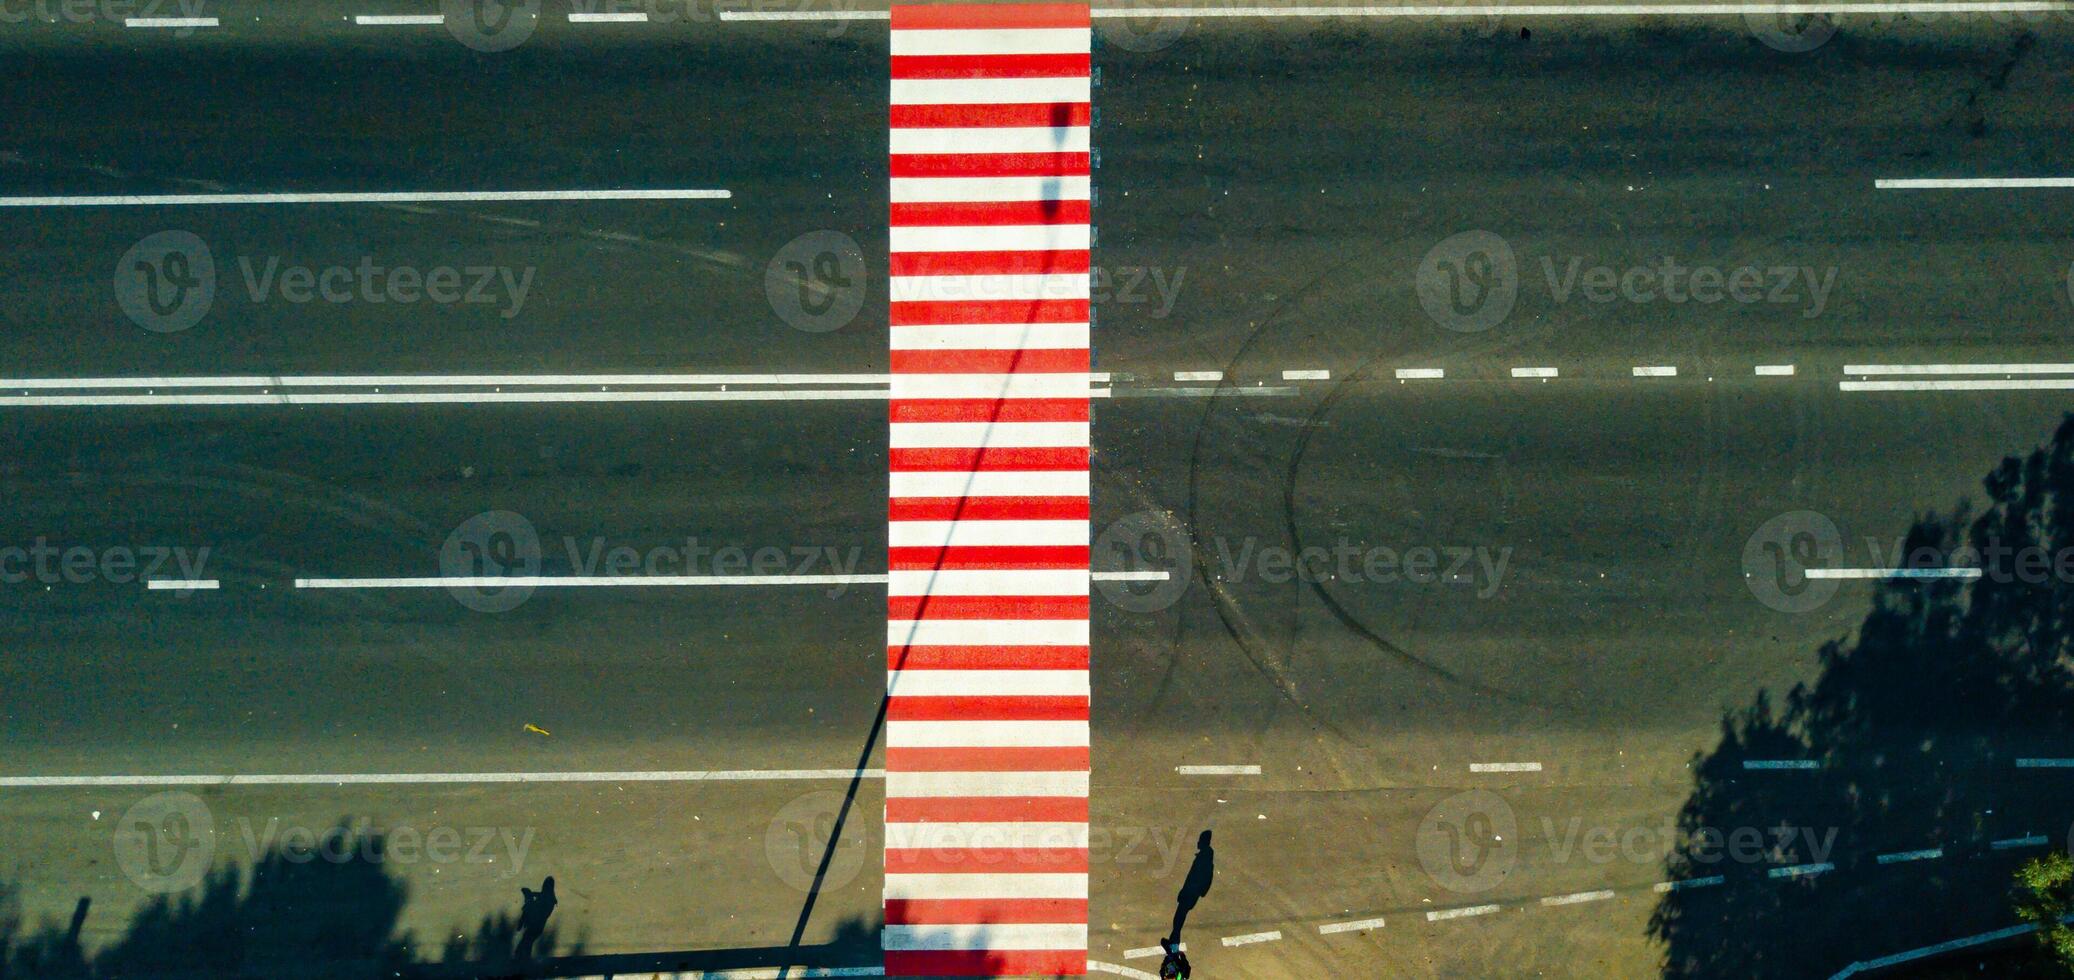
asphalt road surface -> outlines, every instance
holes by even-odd
[[[528,888],[555,877],[554,951],[759,967],[796,942],[834,966],[875,964],[882,786],[875,746],[885,545],[886,30],[883,21],[723,22],[693,6],[641,23],[572,23],[555,3],[511,51],[464,45],[440,25],[353,23],[415,5],[225,5],[215,28],[132,28],[93,12],[0,22],[0,196],[667,189],[728,191],[678,199],[0,207],[0,811],[0,921],[51,942],[86,897],[78,944],[213,975],[266,975],[150,933],[152,905],[345,823],[385,839],[392,891],[328,884],[264,912],[324,921],[299,967],[356,976],[383,953],[486,965]],[[1665,866],[1673,823],[1730,716],[1822,674],[1821,644],[1859,629],[1879,583],[1804,579],[1800,567],[1889,570],[1912,520],[1973,500],[1996,462],[2049,441],[2068,405],[2074,186],[1882,189],[1876,179],[2074,177],[2074,38],[2066,15],[1845,16],[1837,34],[1767,35],[1742,18],[1638,14],[1602,17],[1097,19],[1095,551],[1095,587],[1090,959],[1150,971],[1203,830],[1215,832],[1215,881],[1184,927],[1198,977],[1651,976],[1667,970],[1650,914],[1682,888]],[[2001,883],[2020,858],[2067,846],[2067,819],[2023,806],[2066,777],[2015,760],[2074,756],[2061,731],[2012,722],[1988,771],[1951,774],[2008,803],[1964,818],[1965,840],[1867,836],[1816,809],[1791,815],[1806,844],[1724,865],[1844,905],[1845,929],[1764,974],[1800,977],[2012,924]],[[592,576],[595,585],[521,588],[402,581],[457,575]],[[1897,913],[1959,863],[1992,869],[1977,889]],[[291,777],[264,784],[171,785],[175,775]],[[1744,781],[1810,779],[1790,758]]]

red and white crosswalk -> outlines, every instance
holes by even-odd
[[[887,975],[1080,975],[1086,973],[1089,751],[1090,13],[1086,4],[896,5],[891,13],[890,220],[891,359],[886,832],[883,942]]]

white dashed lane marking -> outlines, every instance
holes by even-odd
[[[615,13],[595,12],[571,12],[568,17],[570,23],[583,24],[610,23],[645,23],[649,21],[649,15],[645,12],[619,12]]]
[[[1879,179],[1875,181],[1875,189],[1890,190],[1935,189],[2013,189],[2074,188],[2074,177],[2047,177],[2005,178],[1901,178]],[[2066,9],[2064,6],[2051,9]]]
[[[1385,920],[1381,917],[1326,924],[1318,926],[1318,932],[1322,935],[1328,935],[1361,931],[1367,931],[1384,928]]]
[[[1258,933],[1224,937],[1221,941],[1225,947],[1234,947],[1278,941],[1284,937],[1280,931],[1269,931]]]
[[[1404,368],[1394,371],[1395,377],[1399,380],[1439,380],[1445,377],[1444,369],[1432,368]]]
[[[1223,371],[1175,371],[1172,376],[1173,380],[1179,382],[1214,382],[1223,380],[1224,376]]]
[[[1818,760],[1797,759],[1788,760],[1743,760],[1742,769],[1753,771],[1758,770],[1812,770],[1820,768]]]
[[[1262,769],[1257,765],[1183,765],[1174,767],[1177,773],[1183,775],[1261,775]]]
[[[1979,579],[1983,575],[1980,568],[1812,568],[1805,570],[1804,576],[1811,579],[1858,580],[1896,579],[1903,580]]]
[[[1596,890],[1563,895],[1546,897],[1539,899],[1539,904],[1551,907],[1586,903],[1614,899],[1615,893],[1610,890]]]
[[[124,24],[126,28],[214,28],[219,26],[219,19],[214,17],[131,17],[125,19]]]
[[[1545,379],[1558,377],[1559,373],[1556,367],[1516,367],[1511,369],[1510,375],[1515,378],[1534,378]]]
[[[1468,769],[1474,773],[1529,772],[1542,772],[1542,764],[1538,762],[1495,762],[1491,763],[1471,763]]]
[[[1944,853],[1941,848],[1933,848],[1919,850],[1876,855],[1876,863],[1882,865],[1937,859],[1942,858]]]
[[[1793,376],[1795,372],[1795,366],[1790,364],[1776,364],[1772,365],[1757,365],[1753,372],[1758,376]]]
[[[1639,378],[1674,377],[1678,376],[1678,368],[1674,366],[1637,366],[1632,368],[1632,376]]]
[[[1331,372],[1327,370],[1309,369],[1301,370],[1284,370],[1281,375],[1284,380],[1308,380],[1321,381],[1330,380]]]
[[[1425,916],[1428,921],[1440,921],[1478,916],[1495,913],[1501,910],[1501,906],[1494,904],[1476,906],[1433,910],[1426,912]]]
[[[220,584],[218,579],[186,579],[182,580],[166,579],[154,579],[147,582],[147,590],[156,591],[218,590]]]
[[[357,26],[438,26],[444,24],[444,16],[439,14],[427,15],[355,15],[353,21]]]

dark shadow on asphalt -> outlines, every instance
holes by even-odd
[[[1695,788],[1679,815],[1677,843],[1666,860],[1667,880],[1687,883],[1663,895],[1647,928],[1665,946],[1664,976],[1675,978],[1827,978],[1852,963],[2010,926],[2012,872],[2023,859],[2067,845],[2074,781],[2052,770],[2017,769],[2016,759],[2074,757],[2074,683],[2067,657],[2074,632],[2074,569],[2024,567],[2025,548],[2053,557],[2074,546],[2074,416],[2067,417],[2048,446],[2003,460],[1984,481],[1987,509],[1975,517],[1963,502],[1952,513],[1923,515],[1907,534],[1903,554],[1928,567],[1971,546],[1985,572],[1979,580],[1886,580],[1876,587],[1871,610],[1854,635],[1827,642],[1816,654],[1820,675],[1776,700],[1767,693],[1723,718],[1718,746],[1694,758]],[[1971,953],[1996,959],[1995,976],[2011,976],[2008,950]],[[1818,768],[1749,768],[1745,762],[1812,761]],[[1849,601],[1848,586],[1829,601]]]
[[[68,921],[48,921],[29,928],[20,919],[13,889],[0,882],[0,980],[106,980],[141,977],[169,980],[298,977],[306,980],[523,978],[700,971],[782,966],[851,967],[876,965],[880,960],[879,924],[856,918],[839,923],[834,939],[826,944],[587,955],[581,941],[565,945],[552,919],[547,882],[513,897],[513,907],[485,914],[474,929],[450,929],[445,943],[421,942],[397,928],[409,890],[388,868],[386,841],[379,835],[358,833],[344,820],[311,853],[272,848],[249,868],[224,864],[189,891],[154,897],[142,905],[113,943],[89,952],[81,938],[90,918],[90,904],[82,897]]]
[[[1212,846],[1212,831],[1204,830],[1199,835],[1197,852],[1177,894],[1175,910],[1168,939],[1171,943],[1180,944],[1185,919],[1203,897],[1210,891],[1214,877],[1214,850]]]

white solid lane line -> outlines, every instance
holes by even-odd
[[[2047,12],[2074,9],[2074,5],[2053,0],[1991,0],[1985,3],[1962,0],[1907,0],[1903,2],[1685,3],[1585,4],[1514,4],[1255,7],[1097,7],[1091,12],[1094,18],[1155,17],[1401,17],[1474,18],[1512,16],[1614,16],[1731,16],[1755,14],[1861,14]]]
[[[1175,771],[1181,775],[1260,775],[1263,769],[1258,765],[1177,765]]]
[[[1929,580],[1946,579],[1977,579],[1982,577],[1982,570],[1977,568],[1818,568],[1804,570],[1804,576],[1810,579],[1861,580],[1878,579]]]
[[[1896,380],[1842,381],[1838,385],[1841,391],[1986,391],[2011,390],[2059,390],[2074,389],[2074,378],[2044,378],[2040,379]]]
[[[869,778],[884,778],[884,770],[833,768],[784,770],[468,772],[258,774],[202,774],[66,776],[0,776],[0,788],[104,787],[117,786],[248,786],[563,783],[775,781]]]
[[[20,196],[0,197],[0,207],[85,207],[280,204],[425,203],[539,201],[684,200],[729,199],[732,192],[722,189],[602,189],[598,190],[503,191],[325,192],[292,193]]]
[[[779,385],[890,384],[890,374],[559,374],[545,375],[479,374],[475,375],[340,375],[117,377],[48,378],[0,378],[0,389],[45,390],[169,388],[336,387],[452,387],[621,385],[625,386]]]
[[[1876,179],[1875,189],[1899,190],[1918,189],[2021,189],[2044,188],[2074,188],[2074,177],[2047,177],[2043,178],[1920,178]],[[2051,10],[2065,10],[2066,6],[2053,6]]]
[[[2074,363],[1995,363],[1963,364],[1944,363],[1938,364],[1846,364],[1844,374],[1855,375],[1914,375],[2065,374],[2074,373]]]

